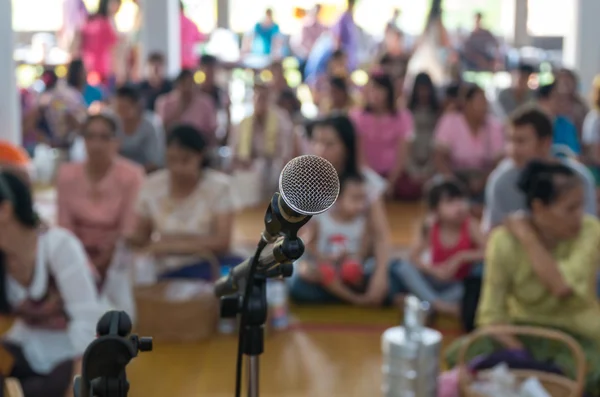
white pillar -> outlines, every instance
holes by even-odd
[[[13,55],[14,51],[14,34],[12,28],[12,1],[0,1],[0,52],[5,55],[0,57],[0,139],[7,140],[14,144],[22,144],[22,137],[20,117],[20,102],[16,82],[16,66]]]
[[[230,0],[217,0],[217,28],[229,29],[230,21]]]
[[[564,21],[570,21],[567,32],[564,39],[563,50],[563,61],[565,66],[573,69],[577,72],[581,79],[580,90],[582,94],[587,95],[591,89],[591,84],[596,74],[600,73],[600,23],[598,23],[598,17],[600,14],[600,0],[571,0],[575,5],[571,8],[573,15]]]
[[[528,24],[528,0],[514,0],[515,2],[514,19],[515,17],[514,28],[514,45],[518,47],[525,46],[529,44]]]
[[[142,0],[141,5],[142,21],[141,32],[141,46],[142,62],[144,62],[149,54],[153,52],[160,52],[165,56],[167,73],[170,77],[174,77],[181,71],[181,51],[180,28],[180,6],[178,0]]]

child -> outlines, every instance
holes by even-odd
[[[419,298],[429,302],[435,311],[458,316],[463,290],[461,281],[470,273],[472,264],[483,259],[483,237],[475,220],[470,216],[467,193],[456,180],[441,179],[433,182],[427,194],[427,203],[431,214],[426,220],[410,254],[410,262],[403,264],[399,271],[408,290]]]
[[[335,206],[329,211],[314,218],[312,222],[313,237],[309,246],[309,253],[314,259],[316,276],[325,290],[340,300],[353,304],[362,305],[368,303],[362,294],[366,281],[362,265],[366,256],[368,244],[366,231],[368,222],[366,213],[367,195],[363,177],[359,175],[345,177],[339,199]]]

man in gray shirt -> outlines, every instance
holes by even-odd
[[[534,92],[529,88],[528,83],[530,77],[534,70],[532,66],[522,63],[514,73],[512,79],[513,79],[512,86],[499,92],[497,99],[497,104],[501,113],[500,117],[503,118],[508,116],[521,106],[534,100]]]
[[[526,196],[517,188],[517,182],[522,168],[532,160],[552,159],[553,122],[541,109],[531,106],[522,109],[511,117],[507,140],[507,153],[508,157],[499,164],[489,177],[486,187],[486,205],[482,222],[482,229],[487,232],[497,225],[501,224],[506,216],[514,212],[526,209]],[[568,158],[555,160],[562,161],[581,177],[585,190],[585,209],[587,213],[596,216],[596,200],[595,183],[592,175],[585,166],[575,160]]]
[[[119,117],[120,127],[118,133],[118,137],[120,145],[119,152],[122,156],[144,167],[148,173],[161,167],[164,163],[165,147],[165,135],[164,130],[160,121],[157,117],[153,117],[152,113],[144,111],[140,93],[136,88],[126,86],[118,89],[116,93],[114,103],[116,112]]]

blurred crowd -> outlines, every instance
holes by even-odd
[[[329,160],[338,171],[342,189],[335,207],[309,222],[304,231],[307,250],[288,283],[290,296],[297,302],[344,302],[359,306],[400,305],[408,292],[430,303],[435,313],[458,317],[468,332],[477,326],[524,322],[564,330],[586,345],[600,342],[600,309],[596,292],[600,239],[596,186],[600,177],[600,80],[592,88],[592,100],[580,97],[576,71],[556,69],[553,82],[532,89],[536,68],[524,63],[512,72],[512,85],[491,99],[480,86],[463,81],[460,74],[421,67],[427,47],[439,44],[431,59],[452,57],[490,71],[498,60],[492,34],[482,27],[480,13],[466,51],[456,55],[445,51],[442,18],[433,11],[423,38],[410,52],[403,47],[401,29],[390,21],[380,53],[368,66],[368,83],[359,87],[350,77],[356,66],[352,0],[334,28],[318,23],[318,7],[308,16],[296,51],[319,116],[306,118],[297,90],[289,85],[280,59],[254,74],[250,112],[239,121],[232,120],[232,104],[226,70],[216,56],[182,54],[182,70],[173,81],[166,76],[164,54],[150,53],[141,80],[116,81],[109,48],[118,40],[110,21],[118,1],[102,1],[98,13],[87,17],[77,34],[82,56],[70,62],[65,80],[46,72],[44,92],[22,91],[23,148],[0,144],[0,159],[5,164],[0,179],[0,269],[6,288],[0,298],[0,312],[16,314],[19,319],[4,341],[16,361],[26,397],[49,396],[47,390],[64,390],[80,364],[79,356],[93,335],[97,314],[107,307],[121,308],[136,317],[126,256],[135,251],[149,257],[159,279],[212,279],[211,266],[204,258],[208,252],[225,268],[239,262],[231,247],[235,212],[264,203],[277,188],[279,172],[290,159],[309,152]],[[38,219],[25,164],[44,147],[53,148],[65,155],[53,181],[57,194],[57,219]],[[399,227],[389,212],[393,201],[425,200],[427,212],[408,252],[399,259],[390,234]],[[265,55],[271,52],[278,29],[269,10],[253,32]],[[597,365],[590,374],[590,395],[598,395]],[[497,342],[511,349],[523,348],[523,340],[509,338]],[[542,355],[554,354],[554,349],[539,348]],[[594,361],[596,349],[585,350]]]

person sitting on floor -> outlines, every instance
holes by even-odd
[[[1,346],[3,368],[0,377],[0,384],[4,385],[4,376],[18,378],[25,397],[63,397],[69,388],[74,376],[81,372],[81,358],[88,345],[94,340],[96,324],[104,309],[98,298],[92,274],[84,248],[75,236],[63,228],[42,226],[34,210],[33,199],[29,186],[18,176],[3,170],[0,174],[0,286],[0,314],[16,318],[11,327],[3,336]]]
[[[366,194],[366,210],[370,225],[370,253],[374,264],[371,277],[366,288],[365,297],[371,305],[380,305],[402,291],[403,287],[393,272],[397,261],[390,260],[390,231],[383,198],[386,187],[385,180],[374,171],[366,167],[362,167],[357,153],[358,139],[354,126],[349,118],[344,115],[333,115],[316,121],[307,128],[307,132],[311,146],[312,153],[318,155],[331,162],[343,182],[347,175],[361,174],[364,179]],[[293,299],[299,302],[321,303],[336,300],[330,293],[323,289],[319,276],[306,263],[300,262],[296,268],[290,281],[290,293]]]
[[[478,327],[488,327],[505,324],[524,324],[559,329],[576,338],[583,348],[588,360],[588,382],[586,394],[592,396],[600,396],[600,306],[597,299],[595,282],[600,260],[600,222],[594,217],[584,213],[584,188],[581,180],[575,172],[566,165],[554,162],[533,161],[525,168],[519,179],[518,186],[525,196],[527,212],[521,212],[510,215],[501,226],[497,227],[490,236],[487,245],[482,293],[477,315]],[[509,337],[499,337],[493,340],[480,339],[469,348],[467,361],[476,356],[492,354],[496,348],[526,350],[538,362],[553,361],[564,365],[569,377],[574,371],[572,356],[559,344],[549,344],[546,340]],[[458,342],[448,352],[449,364],[455,364]]]
[[[71,231],[80,239],[97,274],[101,297],[119,310],[125,310],[133,319],[135,307],[126,264],[116,262],[120,243],[133,229],[135,220],[134,207],[146,173],[142,166],[118,156],[117,122],[107,115],[98,114],[89,116],[82,129],[82,134],[85,141],[87,160],[82,163],[76,162],[63,164],[58,172],[56,192],[57,196],[58,225]]]
[[[229,250],[233,227],[234,208],[231,183],[228,175],[210,169],[205,167],[207,143],[203,135],[194,126],[182,125],[173,129],[167,137],[166,169],[155,172],[146,179],[139,196],[136,210],[137,220],[135,229],[128,239],[129,245],[143,250],[154,258],[160,277],[170,277],[211,279],[214,275],[209,265],[198,258],[208,253],[218,256],[223,264],[238,264],[237,258],[226,259]]]
[[[401,278],[409,291],[422,300],[429,302],[435,311],[458,316],[463,291],[462,280],[470,273],[472,264],[483,259],[483,251],[484,239],[475,220],[470,216],[467,193],[457,181],[443,178],[437,181],[433,181],[427,195],[427,201],[431,216],[426,220],[410,253],[410,262],[403,263],[399,270]]]
[[[365,210],[367,206],[366,189],[364,177],[359,174],[346,176],[342,182],[340,195],[336,204],[331,210],[313,218],[312,222],[308,226],[312,234],[312,238],[308,247],[308,264],[318,276],[323,289],[339,300],[356,305],[367,305],[368,301],[363,293],[366,279],[363,264],[366,258],[369,240],[368,226],[369,226],[368,214]]]

